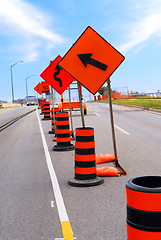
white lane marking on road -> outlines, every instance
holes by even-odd
[[[38,113],[38,110],[36,110],[37,114],[37,116],[39,124],[40,131],[44,148],[46,159],[47,164],[50,176],[52,183],[53,190],[55,197],[56,202],[58,210],[59,217],[61,222],[65,221],[69,221],[69,220],[64,203],[60,189],[56,175],[55,171],[53,167],[51,159],[48,148],[44,134],[41,123]]]
[[[100,116],[98,117],[102,117],[97,113],[95,111],[95,115]]]
[[[131,134],[121,128],[116,125],[114,125],[115,127],[116,128],[120,130],[122,132],[127,135],[131,135]],[[102,117],[97,113],[95,111],[95,115],[100,116],[98,117]]]
[[[118,129],[122,132],[127,135],[131,135],[131,134],[121,128],[116,125],[114,125],[116,129],[117,128]]]
[[[51,201],[51,206],[53,209],[54,205],[54,201]]]

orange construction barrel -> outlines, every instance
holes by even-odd
[[[40,115],[44,115],[44,111],[43,113],[44,108],[44,104],[46,101],[46,99],[42,99],[44,100],[41,100],[40,105],[41,112]]]
[[[41,119],[43,120],[51,120],[50,113],[50,102],[45,102],[44,105],[43,110],[44,116],[45,117]]]
[[[105,181],[97,176],[96,171],[96,158],[95,149],[94,132],[94,128],[88,127],[76,128],[75,134],[76,138],[75,145],[75,168],[74,170],[75,174],[75,178],[70,180],[69,180],[68,184],[72,186],[81,187],[85,187],[94,186],[102,184]]]
[[[51,108],[51,130],[47,132],[50,134],[56,134],[56,130],[54,124],[54,119],[53,112],[53,108]],[[60,112],[60,109],[58,108],[54,108],[54,112],[56,115],[56,112]],[[55,120],[55,126],[56,124],[56,118]]]
[[[57,112],[55,116],[56,118],[56,129],[57,145],[56,145],[51,149],[54,151],[65,151],[74,150],[74,145],[69,141],[71,141],[70,134],[69,117],[69,113],[67,111],[63,111],[61,112]]]
[[[161,240],[161,176],[140,176],[142,177],[137,177],[129,180],[126,185],[127,207],[127,240]]]

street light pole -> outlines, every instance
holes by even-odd
[[[31,75],[27,77],[26,80],[26,92],[27,102],[28,100],[28,92],[27,79],[31,77],[31,76],[35,76],[36,75]]]
[[[18,63],[22,62],[24,61],[19,61],[10,66],[11,72],[11,81],[12,95],[12,104],[14,101],[14,91],[13,84],[13,80],[12,67]]]
[[[12,65],[10,66],[11,68],[11,81],[12,95],[12,103],[14,103],[14,93],[13,86],[13,82],[12,69]]]

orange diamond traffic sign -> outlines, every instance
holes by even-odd
[[[46,82],[60,94],[62,94],[67,88],[74,80],[74,78],[72,77],[65,71],[58,66],[58,64],[62,58],[59,54],[53,61],[51,61],[49,65],[40,75]]]
[[[74,78],[79,82],[92,93],[95,94],[105,82],[109,78],[122,62],[126,58],[120,53],[91,27],[87,27],[81,35],[64,56],[60,62],[59,61],[59,66],[67,72]]]
[[[36,91],[41,95],[42,93],[42,84],[39,82],[34,89]]]

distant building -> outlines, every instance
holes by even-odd
[[[33,100],[33,101],[37,100],[35,96],[27,96],[26,95],[25,100]]]

